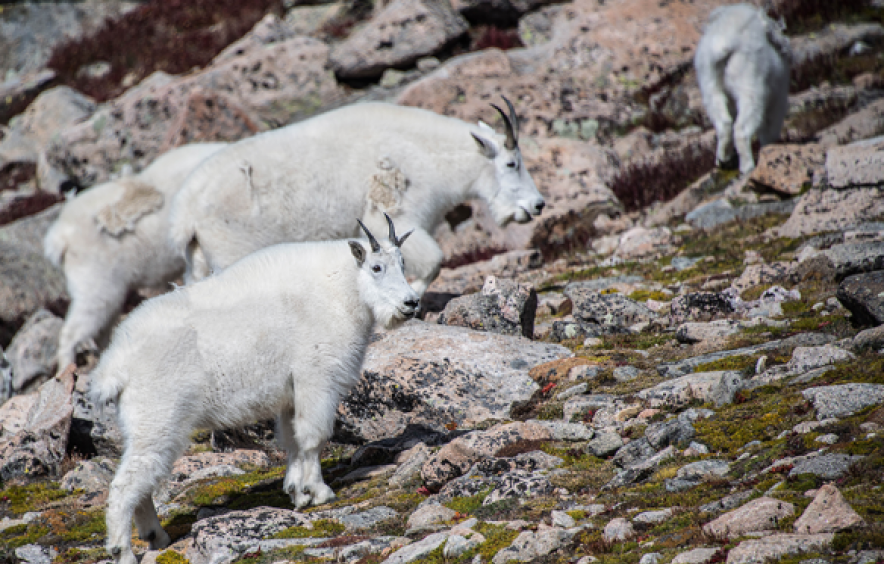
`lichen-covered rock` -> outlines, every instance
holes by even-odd
[[[174,464],[171,474],[171,480],[181,481],[191,477],[197,472],[217,466],[244,466],[265,468],[270,466],[271,462],[269,456],[264,452],[253,450],[236,450],[232,452],[218,453],[212,452],[198,453],[179,458]]]
[[[438,532],[427,536],[420,540],[404,547],[397,551],[384,561],[385,564],[406,564],[423,558],[440,546],[445,543],[449,536],[448,532]]]
[[[415,510],[409,517],[406,524],[410,531],[416,531],[425,529],[452,520],[457,515],[455,511],[439,504],[424,505]]]
[[[60,483],[61,489],[72,491],[80,489],[87,493],[94,493],[107,491],[116,470],[116,466],[110,459],[102,458],[82,461],[78,463],[76,467],[64,475]]]
[[[498,552],[492,559],[492,564],[505,564],[510,561],[525,562],[530,562],[547,555],[559,548],[574,536],[573,532],[557,528],[550,528],[536,531],[524,531],[514,540],[510,546]]]
[[[879,241],[862,241],[838,244],[834,245],[822,253],[831,263],[837,277],[841,278],[860,273],[870,273],[876,271],[884,270],[884,244]]]
[[[884,324],[884,270],[850,276],[843,280],[839,286],[836,296],[844,307],[851,311],[854,321],[859,324],[876,326]]]
[[[624,541],[634,536],[635,532],[631,523],[626,518],[615,518],[608,522],[605,527],[603,533],[603,538],[609,542]]]
[[[740,332],[740,327],[737,321],[723,319],[709,322],[687,322],[680,325],[676,331],[676,338],[679,342],[692,344],[706,340],[726,337]]]
[[[537,296],[533,287],[493,276],[489,276],[480,292],[451,300],[440,315],[438,322],[442,324],[459,326],[506,335],[519,335],[531,339],[534,334],[534,319],[537,307]]]
[[[64,321],[44,309],[39,309],[30,316],[22,327],[16,334],[6,351],[7,358],[12,366],[13,375],[12,388],[13,393],[21,393],[31,386],[38,384],[54,375],[56,366],[55,356],[58,348],[58,338]]]
[[[655,320],[659,317],[657,313],[629,298],[618,293],[612,293],[604,294],[597,290],[591,289],[586,285],[579,282],[569,284],[565,289],[563,294],[573,302],[573,314],[575,318],[587,322],[602,325],[613,325],[621,327],[629,327],[638,323]]]
[[[435,1],[421,0],[393,0],[368,23],[354,32],[332,52],[331,59],[335,71],[341,78],[362,78],[379,76],[386,68],[408,66],[421,57],[432,54],[452,40],[466,32],[468,27],[466,20],[453,10],[448,0]]]
[[[667,406],[675,407],[684,405],[695,399],[707,402],[713,402],[718,406],[725,405],[731,403],[736,393],[746,385],[741,373],[736,371],[714,371],[691,374],[668,380],[650,388],[646,388],[638,393],[639,397],[649,402],[652,407]]]
[[[884,187],[866,187],[847,190],[811,190],[800,197],[788,220],[775,229],[778,237],[790,237],[795,238],[816,233],[843,230],[853,225],[879,217],[884,213]]]
[[[796,457],[792,462],[793,466],[789,473],[791,477],[798,476],[802,474],[812,474],[828,480],[834,480],[844,476],[852,465],[862,459],[864,456],[836,453],[813,456]]]
[[[219,563],[228,564],[249,550],[259,547],[259,541],[290,527],[304,526],[310,522],[305,516],[291,510],[265,507],[241,511],[234,511],[198,521],[194,524],[191,533],[193,541],[187,551],[187,558],[194,564],[214,564]]]
[[[779,521],[794,514],[794,506],[790,503],[768,497],[762,497],[749,502],[737,509],[721,516],[703,526],[703,532],[718,538],[732,538],[741,536],[749,532],[777,529]]]
[[[631,441],[619,449],[614,456],[613,460],[616,465],[622,468],[627,468],[638,464],[656,454],[656,449],[652,446],[647,438],[644,437],[637,440]]]
[[[756,168],[752,172],[750,176],[751,181],[762,188],[792,196],[797,195],[806,187],[812,183],[815,173],[819,174],[823,168],[826,158],[825,150],[822,146],[814,144],[800,145],[783,145],[771,144],[762,148],[759,154]]]
[[[819,347],[795,347],[792,357],[786,365],[787,369],[791,372],[796,373],[802,373],[819,367],[841,362],[852,360],[856,357],[850,352],[832,345],[826,345]]]
[[[441,431],[446,423],[473,424],[489,419],[507,419],[514,402],[528,400],[539,387],[528,375],[530,367],[552,360],[571,356],[571,352],[563,347],[461,328],[412,321],[398,330],[387,332],[369,346],[363,368],[363,379],[343,401],[339,409],[338,436],[353,441],[371,441],[399,435],[411,424],[420,424]]]
[[[806,389],[802,393],[805,398],[813,403],[819,420],[835,417],[839,418],[848,416],[868,406],[884,403],[884,384],[866,384],[854,383],[829,386],[823,386]]]
[[[819,490],[811,503],[794,524],[795,532],[801,534],[811,534],[835,532],[865,524],[863,518],[849,505],[835,486],[831,484],[824,484]]]
[[[673,298],[671,305],[671,319],[677,323],[683,323],[689,321],[710,321],[733,313],[734,309],[730,299],[726,295],[719,293],[702,292],[698,293],[690,293]]]
[[[625,260],[632,260],[645,257],[658,255],[673,251],[675,240],[671,231],[666,227],[647,228],[638,226],[627,231],[620,236],[614,255]]]
[[[15,333],[36,310],[43,308],[59,311],[68,300],[64,277],[60,271],[45,259],[41,253],[36,253],[20,246],[6,243],[0,240],[0,346],[9,342]]]
[[[834,539],[834,535],[830,533],[811,535],[787,534],[775,534],[758,539],[746,540],[741,542],[728,553],[727,564],[762,564],[769,561],[773,561],[787,556],[826,551]]]
[[[599,431],[595,436],[586,446],[586,451],[595,456],[602,458],[606,458],[617,452],[623,445],[623,440],[619,433],[611,431]]]
[[[672,445],[679,446],[686,446],[692,440],[695,435],[695,430],[693,426],[690,422],[679,419],[673,419],[673,420],[652,424],[647,427],[645,431],[645,435],[651,447],[656,450]]]
[[[884,183],[884,138],[879,137],[849,144],[845,146],[833,147],[828,150],[825,163],[828,183],[834,188],[843,188],[867,185],[876,185]]]

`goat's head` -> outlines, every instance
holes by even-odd
[[[357,283],[361,298],[370,307],[377,322],[389,328],[397,325],[417,315],[419,306],[419,296],[407,282],[404,272],[405,265],[400,248],[411,232],[397,238],[392,220],[385,214],[389,229],[388,240],[379,242],[360,220],[356,220],[367,236],[367,247],[364,241],[349,241],[352,253],[360,270]]]
[[[481,153],[492,162],[493,172],[490,177],[480,178],[478,188],[480,193],[488,202],[495,220],[501,227],[512,221],[523,223],[530,221],[533,215],[539,215],[546,204],[524,164],[518,144],[519,122],[512,103],[504,97],[508,110],[508,114],[496,105],[491,104],[502,116],[506,130],[505,138],[502,144],[499,135],[489,126],[483,122],[479,121],[479,131],[471,133]]]

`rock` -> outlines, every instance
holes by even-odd
[[[832,188],[843,188],[884,183],[884,138],[878,137],[857,142],[844,146],[833,147],[828,150],[825,163],[828,182]]]
[[[729,495],[719,500],[702,505],[698,508],[700,513],[717,513],[731,510],[741,505],[746,500],[754,495],[754,491],[750,489],[745,491]]]
[[[874,137],[884,132],[884,120],[882,116],[884,112],[884,100],[878,99],[866,105],[858,111],[851,113],[840,121],[816,133],[819,144],[826,146],[840,145]]]
[[[588,441],[592,439],[595,433],[591,427],[582,423],[572,423],[561,421],[530,420],[530,422],[544,426],[550,431],[552,440],[571,441]]]
[[[638,514],[632,518],[633,523],[648,524],[655,524],[663,522],[669,519],[673,515],[673,511],[670,509],[662,509],[664,510],[650,511],[646,511]]]
[[[450,535],[443,550],[443,556],[447,558],[456,559],[468,551],[478,546],[484,541],[484,537],[477,533],[475,533],[469,538],[459,535]]]
[[[338,518],[338,521],[342,524],[349,530],[359,530],[368,529],[379,523],[397,518],[399,514],[396,510],[385,506],[377,506],[366,510],[345,515]]]
[[[794,524],[795,533],[811,534],[835,532],[864,525],[865,523],[861,516],[856,513],[844,499],[839,490],[833,484],[826,484],[821,487],[811,503],[804,512]]]
[[[712,371],[685,375],[642,390],[636,395],[645,400],[653,407],[668,406],[677,407],[685,405],[695,399],[705,402],[713,402],[718,406],[730,404],[737,392],[745,387],[745,383],[740,372],[734,371]]]
[[[12,366],[8,361],[5,354],[0,347],[0,407],[13,395],[13,380],[14,376],[12,370]],[[0,423],[0,434],[2,434],[2,423]]]
[[[390,557],[383,561],[386,564],[404,564],[418,560],[423,558],[440,546],[447,540],[449,536],[447,532],[439,532],[426,536],[421,540],[408,545],[393,553]]]
[[[819,367],[855,359],[855,355],[847,351],[832,345],[825,345],[818,347],[796,347],[793,352],[792,357],[786,365],[789,371],[795,373],[803,373]]]
[[[438,278],[431,284],[429,294],[462,294],[480,292],[488,275],[492,275],[501,278],[515,278],[541,267],[543,262],[542,255],[536,250],[516,250],[496,255],[489,260],[478,261],[455,268],[443,268]],[[482,244],[494,245],[499,244],[493,240],[489,242],[483,239]],[[455,251],[451,249],[444,249],[446,256],[451,256]]]
[[[691,293],[678,296],[672,300],[670,317],[676,323],[683,323],[689,321],[709,321],[733,313],[734,309],[730,299],[721,293],[700,292],[702,293]]]
[[[613,373],[613,377],[619,382],[625,382],[633,380],[638,377],[639,371],[636,367],[630,366],[622,366],[620,367],[615,367]]]
[[[64,276],[60,271],[45,259],[41,253],[34,253],[29,250],[0,241],[0,346],[7,344],[10,338],[34,312],[40,309],[59,310],[68,300]]]
[[[569,284],[563,292],[573,302],[573,314],[576,319],[602,325],[615,325],[621,327],[629,327],[638,323],[654,320],[660,316],[644,306],[618,293],[603,294],[598,291],[578,282]]]
[[[553,510],[550,515],[551,526],[563,528],[570,528],[576,526],[576,520],[564,511]]]
[[[656,452],[646,437],[640,439],[631,441],[618,449],[613,459],[615,465],[622,468],[626,468],[636,465],[653,456]]]
[[[770,264],[753,264],[746,267],[740,277],[732,283],[732,287],[741,293],[745,290],[755,286],[779,283],[786,281],[788,277],[790,263],[779,262]]]
[[[855,274],[884,270],[884,254],[881,242],[877,241],[866,241],[857,243],[846,243],[834,245],[822,253],[831,263],[837,277],[842,278]]]
[[[805,398],[813,403],[816,411],[818,420],[828,419],[833,417],[840,418],[846,417],[869,406],[884,403],[884,384],[861,384],[855,383],[830,386],[823,386],[806,389],[802,393]]]
[[[547,428],[540,424],[516,422],[504,425],[499,425],[487,431],[478,432],[474,431],[456,439],[445,445],[424,464],[421,474],[425,484],[432,490],[437,489],[452,479],[464,474],[476,462],[487,457],[493,457],[500,449],[518,442],[548,440],[553,436]]]
[[[817,456],[801,457],[796,458],[793,463],[793,468],[789,471],[789,476],[798,476],[802,474],[812,474],[828,480],[833,480],[841,477],[846,474],[849,468],[855,463],[863,458],[862,456],[853,456],[845,454],[825,454]]]
[[[71,398],[74,385],[74,376],[72,371],[67,371],[58,377],[50,380],[43,384],[36,393],[36,400],[20,430],[13,435],[0,437],[0,479],[7,480],[21,475],[36,476],[54,473],[64,457],[66,452],[73,408]]]
[[[685,220],[693,227],[697,229],[710,230],[733,221],[743,221],[771,214],[787,214],[793,211],[796,203],[791,200],[748,204],[740,206],[735,206],[726,199],[721,198],[700,206],[693,210],[685,216]]]
[[[586,451],[600,458],[606,458],[617,452],[624,444],[622,439],[619,433],[608,431],[599,431],[595,436],[586,446]]]
[[[603,537],[606,541],[611,542],[624,541],[634,536],[635,532],[631,523],[626,518],[615,518],[607,523],[603,531]]]
[[[679,469],[676,476],[680,478],[689,479],[706,480],[706,479],[723,477],[727,475],[730,469],[730,463],[724,460],[708,459],[703,460],[688,464]]]
[[[556,394],[556,399],[561,400],[565,400],[575,396],[578,396],[584,394],[588,391],[589,387],[588,383],[584,382],[570,387]],[[569,372],[569,380],[573,371],[575,376],[579,373],[574,370],[583,367],[587,367],[587,365],[581,365],[571,369]],[[572,380],[581,379],[582,376],[578,376]]]
[[[15,555],[23,562],[30,564],[51,564],[59,553],[52,547],[46,547],[35,544],[28,544],[15,549]]]
[[[489,276],[486,280],[481,292],[453,299],[447,304],[440,317],[438,323],[442,324],[467,327],[472,329],[508,335],[520,335],[530,339],[534,336],[534,319],[537,306],[537,296],[533,288],[510,280]]]
[[[497,487],[483,500],[483,507],[507,499],[523,499],[551,495],[555,488],[546,476],[537,474],[529,474],[525,472],[512,472],[502,475],[497,481]]]
[[[853,275],[844,279],[839,286],[836,295],[841,304],[853,313],[853,321],[862,325],[871,325],[875,326],[884,325],[884,269],[875,272]]]
[[[713,561],[713,558],[721,553],[721,549],[711,548],[696,548],[679,554],[674,557],[670,563],[671,564],[706,564]]]
[[[775,229],[779,237],[797,238],[806,235],[831,231],[842,231],[853,225],[880,217],[884,212],[884,187],[871,187],[846,190],[810,190],[799,198],[788,220]]]
[[[652,424],[647,427],[645,431],[645,436],[653,449],[657,450],[672,445],[686,445],[692,440],[695,435],[695,430],[690,422],[677,419]]]
[[[247,551],[253,551],[261,546],[260,541],[290,527],[304,526],[310,521],[302,515],[291,510],[266,507],[260,507],[244,511],[235,511],[197,521],[191,531],[193,541],[187,550],[186,557],[194,564],[228,564]],[[308,544],[315,539],[296,539]]]
[[[834,539],[834,535],[830,533],[811,535],[785,534],[775,534],[758,539],[746,540],[741,542],[728,553],[727,564],[762,564],[767,561],[780,559],[787,556],[808,553],[823,552],[827,550]]]
[[[12,389],[14,393],[22,393],[32,386],[38,385],[55,374],[56,368],[55,356],[58,348],[58,338],[64,321],[44,309],[39,309],[30,316],[22,327],[15,335],[6,352],[7,358],[12,367],[13,374]]]
[[[673,250],[674,239],[670,230],[666,227],[647,228],[638,226],[627,231],[620,236],[614,255],[627,261],[649,256],[658,256]]]
[[[403,487],[410,483],[418,481],[420,477],[421,469],[424,464],[429,458],[431,453],[429,448],[425,443],[420,443],[407,452],[407,459],[397,469],[387,482],[394,487]]]
[[[182,457],[175,461],[171,474],[171,479],[175,481],[182,481],[192,477],[197,473],[218,466],[240,466],[266,468],[271,465],[271,460],[265,452],[254,450],[236,450],[232,452],[219,453],[211,452],[199,453]]]
[[[851,347],[856,351],[861,351],[867,349],[879,350],[884,347],[884,324],[880,326],[864,330],[860,332],[852,338]]]
[[[436,525],[450,521],[454,519],[456,512],[442,505],[432,504],[434,505],[425,505],[418,508],[410,515],[407,521],[407,529],[411,532],[432,528]]]
[[[679,342],[686,343],[695,343],[710,339],[716,339],[725,337],[739,333],[741,329],[739,324],[735,321],[724,319],[721,319],[709,322],[689,322],[681,324],[676,331],[676,338]]]
[[[82,461],[78,463],[76,467],[63,476],[60,483],[60,488],[69,491],[80,489],[89,494],[107,491],[116,470],[116,466],[110,459],[101,458]]]
[[[750,175],[750,180],[757,186],[791,196],[797,195],[806,187],[811,185],[815,172],[823,170],[826,159],[825,149],[821,146],[815,144],[799,145],[783,145],[771,144],[762,148],[758,157],[757,165]]]
[[[350,442],[376,440],[399,435],[408,425],[419,424],[441,431],[449,421],[461,426],[473,424],[489,419],[508,419],[513,403],[528,400],[539,387],[528,375],[530,367],[555,359],[572,356],[564,347],[454,327],[411,321],[401,329],[384,333],[369,346],[363,366],[363,378],[340,405],[336,434]]]
[[[378,76],[388,67],[407,67],[423,56],[433,54],[449,42],[467,31],[468,23],[452,9],[449,2],[393,0],[368,23],[354,32],[332,52],[331,60],[335,73],[342,78],[368,78]]]
[[[776,530],[779,521],[794,514],[794,506],[790,503],[768,497],[762,497],[747,503],[740,508],[723,515],[703,526],[703,530],[706,534],[719,538],[734,538],[742,536],[750,532],[766,530]]]
[[[536,531],[524,531],[514,540],[510,546],[498,552],[492,559],[492,564],[505,564],[511,561],[524,562],[532,562],[553,552],[559,548],[573,537],[573,533],[568,531],[556,528],[549,528]]]

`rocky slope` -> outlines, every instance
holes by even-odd
[[[65,85],[45,91],[5,129],[0,148],[0,434],[0,562],[104,562],[103,503],[121,449],[112,409],[98,414],[86,398],[93,357],[57,377],[51,360],[67,298],[62,275],[42,258],[40,239],[57,212],[61,190],[141,168],[169,147],[194,140],[237,139],[357,99],[388,99],[470,119],[492,119],[488,106],[503,94],[516,101],[523,124],[525,159],[551,207],[538,222],[500,230],[477,202],[456,210],[436,235],[445,246],[448,265],[426,295],[424,318],[373,338],[362,381],[341,406],[335,436],[323,454],[323,475],[339,496],[329,504],[296,513],[282,490],[284,455],[275,448],[270,422],[222,432],[199,432],[154,501],[175,544],[160,552],[135,541],[144,563],[411,562],[871,563],[884,561],[884,187],[882,8],[862,2],[825,3],[781,0],[772,6],[789,21],[796,58],[785,143],[764,148],[750,177],[710,169],[712,141],[689,65],[701,24],[719,2],[458,0],[450,3],[394,0],[360,9],[358,1],[291,7],[268,16],[204,67],[183,75],[156,74],[100,105]],[[518,32],[523,49],[482,48],[474,38],[494,25],[499,38]]]

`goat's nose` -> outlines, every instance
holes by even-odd
[[[542,211],[545,206],[545,201],[542,200],[534,204],[534,214],[536,215],[540,215]]]
[[[409,308],[417,309],[419,305],[419,299],[409,299],[404,302],[406,306],[411,307]]]

